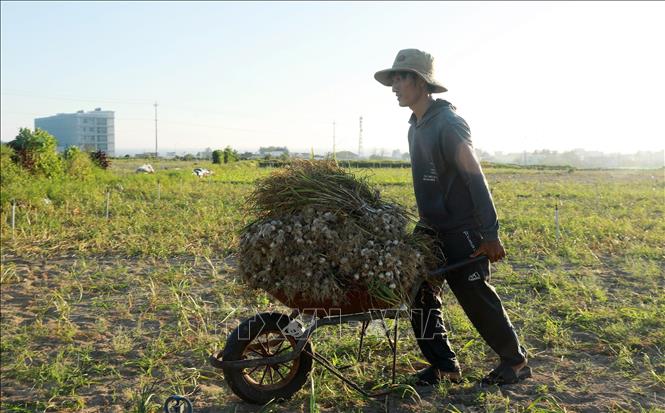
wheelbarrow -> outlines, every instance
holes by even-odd
[[[357,322],[362,323],[359,340],[359,346],[356,359],[361,362],[363,339],[369,323],[373,320],[381,320],[392,354],[392,384],[395,385],[395,371],[397,351],[397,322],[401,315],[407,316],[407,307],[389,308],[385,302],[368,300],[365,293],[352,293],[348,306],[326,307],[324,303],[309,303],[301,297],[290,300],[278,292],[270,294],[294,310],[290,315],[274,312],[261,313],[245,320],[229,334],[224,349],[215,352],[208,359],[213,367],[222,369],[225,378],[233,393],[249,403],[264,404],[272,400],[287,399],[300,390],[306,382],[314,361],[355,390],[367,397],[380,397],[389,394],[391,390],[370,393],[348,378],[326,358],[312,349],[310,339],[314,331],[320,327]],[[440,268],[429,273],[429,279],[442,279],[445,274],[464,266],[487,259],[484,255]],[[300,314],[313,314],[311,322],[306,328],[296,317]],[[386,318],[395,320],[392,336],[385,323]],[[414,298],[420,283],[416,284],[410,298]]]

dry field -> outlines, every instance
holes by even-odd
[[[289,401],[259,406],[247,405],[230,392],[220,372],[206,364],[211,351],[223,347],[227,334],[248,316],[265,311],[289,311],[259,291],[248,290],[236,277],[234,256],[238,230],[252,218],[243,213],[243,202],[256,178],[270,172],[245,163],[223,166],[200,163],[216,172],[211,178],[199,179],[191,174],[192,163],[166,162],[155,164],[156,175],[134,175],[131,161],[116,161],[112,169],[85,180],[2,179],[2,219],[1,412],[159,412],[166,397],[175,393],[189,396],[196,412],[380,412],[500,411],[567,412],[665,412],[665,171],[582,171],[494,168],[486,170],[500,216],[508,257],[494,266],[492,279],[529,353],[535,377],[518,385],[480,388],[477,381],[498,361],[470,324],[449,290],[444,289],[446,323],[464,370],[465,383],[416,388],[420,397],[400,393],[376,401],[363,398],[316,364],[309,383]],[[355,364],[358,325],[318,330],[313,339],[314,349],[340,365],[354,364],[345,374],[369,388],[390,383],[390,349],[378,328],[370,330],[365,349],[366,362]],[[366,170],[385,195],[414,208],[410,170]],[[425,365],[406,320],[401,321],[397,378],[399,383],[412,383],[411,374]],[[560,231],[558,238],[554,227],[554,204],[559,205]],[[15,205],[15,227],[12,231],[12,201]]]

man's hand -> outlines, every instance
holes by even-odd
[[[476,257],[482,255],[487,256],[492,263],[500,260],[504,258],[506,254],[505,250],[500,240],[499,239],[490,241],[486,240],[482,241],[479,247],[470,257]]]

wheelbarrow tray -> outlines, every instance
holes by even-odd
[[[376,309],[385,309],[394,308],[395,304],[384,301],[371,296],[366,290],[348,290],[341,301],[325,300],[315,300],[302,293],[297,293],[291,297],[287,296],[282,290],[272,290],[267,293],[286,306],[292,309],[297,309],[300,313],[307,314],[332,315],[361,313]]]
[[[305,294],[299,292],[291,296],[289,296],[279,289],[273,289],[266,292],[274,298],[286,306],[305,314],[327,314],[336,315],[353,314],[376,310],[391,309],[399,306],[394,303],[390,303],[379,299],[370,295],[367,290],[348,290],[341,301],[325,300],[315,300]],[[484,255],[442,267],[429,273],[427,278],[415,282],[409,296],[410,302],[402,304],[410,304],[415,297],[422,281],[426,279],[432,281],[443,281],[445,273],[452,271],[469,264],[487,259]]]

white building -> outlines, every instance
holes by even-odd
[[[115,156],[115,143],[114,112],[97,108],[93,111],[85,112],[82,110],[72,114],[67,114],[63,113],[52,116],[34,119],[35,128],[39,128],[48,132],[56,138],[58,142],[58,150],[61,151],[70,146],[77,146],[84,150],[95,151],[100,150],[111,156]]]

